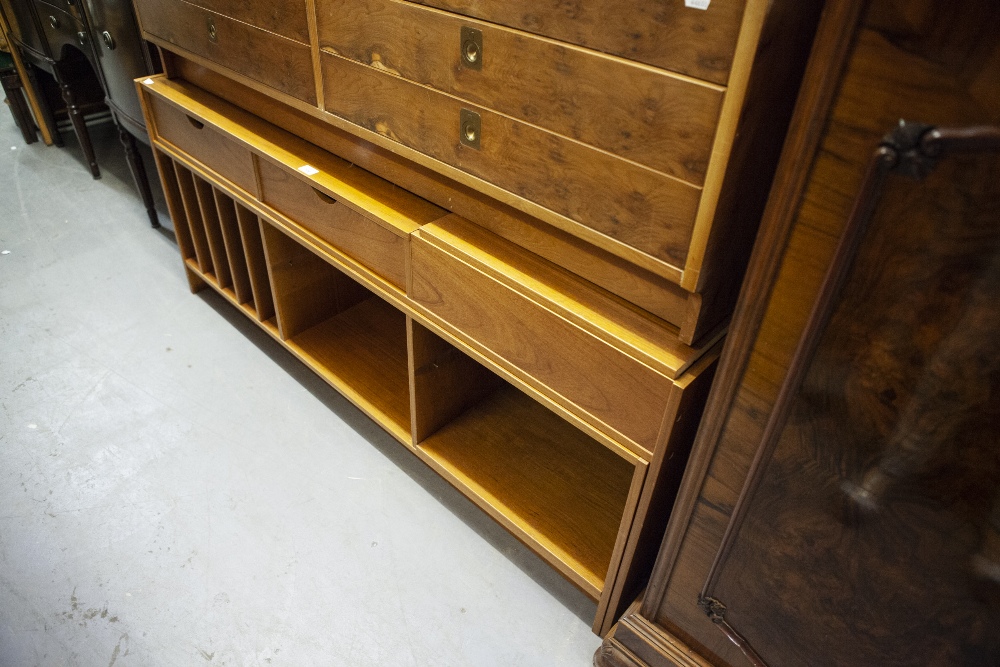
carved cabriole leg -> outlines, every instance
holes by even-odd
[[[54,63],[53,68],[56,79],[61,91],[63,99],[66,105],[69,118],[89,166],[93,179],[100,179],[100,170],[96,160],[95,152],[82,114],[79,109],[71,87],[61,73],[59,63]]]
[[[120,140],[124,148],[127,162],[133,179],[145,207],[152,227],[159,228],[160,226],[146,170],[134,138],[132,134],[116,121]]]

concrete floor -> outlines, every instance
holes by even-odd
[[[588,665],[600,641],[589,629],[596,606],[211,291],[190,295],[172,233],[151,230],[109,126],[93,128],[105,176],[92,181],[70,133],[64,149],[23,144],[7,110],[0,108],[0,364],[0,666],[242,665],[461,666]]]

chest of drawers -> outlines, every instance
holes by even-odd
[[[795,56],[807,48],[819,9],[790,2],[698,2],[612,3],[331,0],[234,3],[221,0],[136,0],[144,35],[163,49],[167,75],[140,84],[191,288],[215,288],[598,603],[594,631],[604,633],[648,577],[714,371],[718,345],[746,260],[803,64]]]

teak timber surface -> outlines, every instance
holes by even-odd
[[[706,10],[685,6],[686,3],[607,0],[562,2],[523,0],[412,0],[419,3],[580,45],[722,84],[726,84],[746,0],[713,0]]]
[[[489,182],[548,209],[565,218],[633,248],[662,263],[674,266],[684,266],[701,191],[698,186],[664,175],[552,133],[376,69],[324,52],[321,56],[326,111]],[[472,149],[459,141],[461,110],[470,109],[481,116],[480,150]]]
[[[470,102],[602,149],[698,186],[704,180],[723,98],[723,89],[600,54],[520,32],[428,9],[398,0],[320,0],[317,5],[320,48],[433,88]],[[459,40],[463,27],[480,30],[484,51],[476,54],[477,68],[466,66]]]
[[[970,581],[966,562],[979,543],[969,530],[967,495],[984,473],[996,469],[995,448],[986,457],[978,434],[966,430],[953,444],[967,449],[895,495],[889,508],[864,520],[842,515],[844,499],[838,483],[857,474],[890,422],[919,384],[911,375],[961,317],[954,309],[983,265],[983,253],[996,252],[996,159],[949,157],[924,184],[892,183],[879,207],[861,281],[847,295],[855,306],[839,315],[837,345],[852,361],[826,365],[809,383],[809,411],[797,412],[788,435],[800,444],[779,452],[760,489],[762,506],[751,512],[747,543],[732,557],[739,570],[723,576],[727,616],[770,664],[992,664],[995,659],[976,662],[995,648],[995,609],[974,619],[968,613],[996,599],[994,584]],[[691,461],[708,469],[692,489],[689,509],[675,515],[650,590],[642,614],[717,665],[745,666],[747,660],[696,604],[762,437],[768,417],[839,234],[853,204],[866,162],[884,134],[900,119],[957,126],[1000,122],[1000,59],[995,39],[1000,21],[995,4],[971,1],[946,5],[875,0],[857,38],[849,13],[864,3],[835,3],[846,22],[834,26],[821,58],[810,64],[814,116],[796,120],[802,136],[790,142],[805,153],[786,156],[790,170],[779,176],[794,192],[775,191],[782,216],[766,222],[764,237],[778,245],[750,275],[756,291],[748,300],[749,330],[738,314],[733,335],[747,351],[730,392],[709,403],[712,437],[699,443]],[[832,414],[839,433],[876,426],[869,439],[830,442]],[[996,426],[981,422],[972,431],[994,434]],[[980,494],[980,528],[990,499]],[[939,403],[923,411],[931,420],[944,406]],[[970,382],[957,392],[960,397],[983,383]],[[952,483],[960,472],[971,472],[965,483]],[[951,372],[964,372],[962,364],[950,364]],[[990,336],[980,336],[982,345],[995,344]]]

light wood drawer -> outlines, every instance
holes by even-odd
[[[316,104],[315,84],[309,46],[180,0],[136,0],[136,7],[146,37],[169,46],[179,48],[228,68],[232,71],[310,104]]]
[[[156,134],[160,138],[245,190],[256,195],[257,191],[251,152],[202,119],[154,95],[144,94],[145,102],[152,115]]]
[[[259,0],[248,2],[244,0],[191,0],[191,4],[197,5],[211,11],[305,44],[309,44],[309,37],[306,10],[306,3],[302,0],[273,0],[263,1]]]
[[[683,0],[578,0],[561,2],[529,0],[412,0],[412,1],[579,45],[718,83],[727,81],[743,16],[746,0],[711,0],[706,10],[689,7]]]
[[[696,185],[703,184],[723,98],[723,88],[521,32],[396,0],[319,0],[317,7],[320,48],[400,76],[607,151]]]
[[[632,443],[640,455],[650,457],[657,441],[673,382],[701,352],[678,342],[676,329],[631,309],[604,292],[454,215],[416,231],[411,240],[411,280],[407,294],[419,305],[455,329],[459,334],[496,357],[495,361],[621,442]]]
[[[584,227],[641,252],[657,262],[682,268],[688,251],[701,188],[528,124],[333,54],[321,54],[326,111],[382,135],[503,189],[514,199],[527,200],[556,214],[562,226]],[[479,150],[460,142],[462,109],[479,114],[481,125]]]
[[[405,289],[405,267],[409,233],[414,227],[406,227],[365,215],[306,181],[265,159],[259,161],[262,201],[298,223],[304,228],[349,255],[401,289]]]

